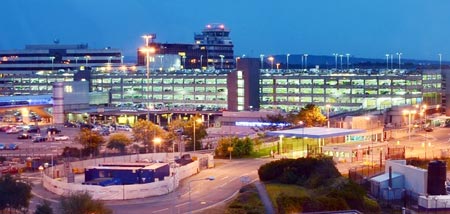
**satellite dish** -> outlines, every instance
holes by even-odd
[[[53,43],[54,41],[54,44],[59,44],[59,42],[60,42],[58,38],[54,39]]]

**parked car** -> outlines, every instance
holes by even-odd
[[[132,131],[132,128],[130,126],[124,125],[117,125],[116,128],[117,131]]]
[[[55,127],[48,127],[46,131],[46,133],[57,134],[61,133],[61,130]]]
[[[5,150],[5,145],[4,144],[0,144],[0,150]]]
[[[47,138],[46,137],[38,136],[39,137],[35,137],[32,142],[36,143],[39,142],[43,142],[47,141]]]
[[[62,141],[69,140],[69,136],[60,134],[54,137],[55,142],[56,141]]]
[[[111,134],[110,133],[109,129],[103,129],[99,131],[99,134],[103,136],[107,136]]]
[[[82,123],[84,124],[80,124],[80,129],[86,128],[84,129],[90,129],[94,128],[94,125],[90,124],[88,124]]]
[[[30,139],[33,137],[31,135],[26,133],[21,133],[23,134],[18,135],[17,139]]]
[[[14,126],[10,125],[4,125],[6,126],[1,126],[0,129],[1,132],[5,132]]]
[[[14,127],[11,128],[6,131],[7,134],[16,134],[20,132],[21,130],[18,129]]]
[[[15,144],[9,144],[7,148],[6,149],[10,150],[14,150],[18,149],[18,146]]]
[[[30,127],[27,131],[27,133],[40,133],[40,128],[35,126]]]
[[[64,125],[64,127],[75,128],[79,127],[79,125],[75,123],[69,122],[65,122]]]
[[[433,128],[428,126],[429,127],[427,127],[423,129],[427,132],[432,132],[433,130]]]

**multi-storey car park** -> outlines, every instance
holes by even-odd
[[[349,111],[359,109],[382,109],[393,106],[407,104],[412,105],[423,102],[432,105],[441,104],[441,86],[442,78],[439,70],[424,70],[384,73],[384,71],[375,73],[368,73],[364,70],[342,73],[331,73],[327,70],[252,70],[247,68],[235,70],[180,70],[173,72],[152,71],[149,78],[141,68],[130,67],[124,71],[122,66],[111,70],[102,67],[98,67],[91,70],[55,72],[46,71],[36,72],[32,74],[23,74],[5,75],[0,82],[0,88],[2,95],[36,95],[52,93],[52,83],[57,82],[88,81],[90,93],[106,94],[110,97],[109,103],[116,105],[131,103],[140,104],[144,107],[149,106],[158,109],[184,108],[217,110],[222,109],[236,110],[277,109],[284,111],[298,111],[301,106],[311,103],[324,107],[330,103],[335,111]],[[240,63],[243,66],[257,59],[242,59]],[[247,101],[256,97],[256,102]]]

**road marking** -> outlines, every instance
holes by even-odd
[[[164,211],[168,210],[167,211],[170,209],[166,208],[165,209],[157,210],[158,211],[154,211],[151,213],[156,213]]]
[[[224,180],[230,177],[228,176],[223,177],[221,180]]]
[[[179,204],[174,206],[177,207],[183,206],[189,204],[189,202],[184,202],[186,203]]]

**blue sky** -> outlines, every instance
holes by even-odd
[[[443,53],[443,60],[450,60],[450,0],[435,0],[431,1],[419,0],[301,0],[248,0],[236,1],[190,0],[24,0],[2,0],[0,11],[0,49],[23,49],[25,44],[36,44],[51,43],[56,37],[63,43],[87,43],[93,48],[113,47],[122,49],[126,56],[133,57],[138,46],[143,44],[141,37],[144,33],[156,33],[159,42],[192,43],[194,32],[200,32],[207,23],[223,23],[230,28],[236,55],[244,54],[253,56],[290,53],[295,54],[305,53],[317,55],[330,55],[334,53],[348,53],[358,57],[384,58],[385,53],[403,52],[403,58],[427,59],[438,60],[438,53]]]

